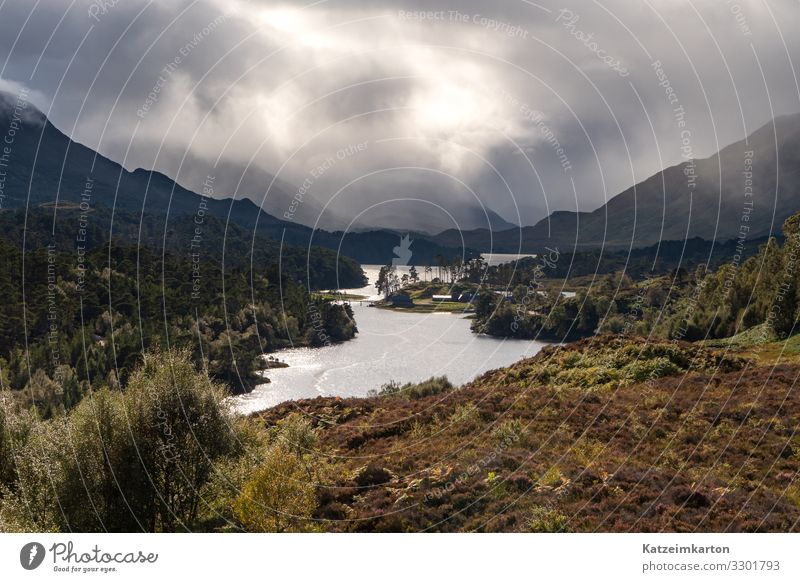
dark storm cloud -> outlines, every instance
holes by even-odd
[[[319,2],[304,9],[295,4],[244,0],[75,2],[42,0],[33,12],[30,3],[13,0],[0,8],[0,87],[30,86],[36,101],[62,130],[130,167],[155,167],[196,188],[220,156],[232,168],[253,164],[299,186],[324,161],[352,144],[367,143],[365,150],[336,161],[310,187],[323,203],[341,189],[333,206],[346,220],[373,204],[399,197],[421,197],[454,211],[476,196],[508,219],[529,224],[556,209],[593,209],[626,187],[682,159],[682,136],[673,109],[684,107],[692,154],[702,158],[749,133],[776,115],[800,110],[794,57],[800,44],[790,27],[800,12],[797,2],[752,0],[559,2],[507,1],[496,7],[479,0],[436,3],[350,0]],[[229,169],[222,192],[234,195],[237,171]],[[428,169],[399,171],[398,166]],[[398,227],[409,222],[399,215]]]

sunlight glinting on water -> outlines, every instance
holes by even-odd
[[[285,401],[324,396],[361,397],[392,380],[403,383],[422,381],[432,376],[446,375],[454,384],[463,384],[489,370],[505,366],[537,353],[545,343],[536,341],[495,338],[476,335],[470,331],[470,320],[461,314],[401,312],[370,307],[366,302],[353,302],[352,306],[359,332],[355,339],[339,344],[318,348],[298,348],[281,351],[274,355],[290,367],[269,370],[265,373],[271,382],[256,387],[251,393],[233,398],[234,408],[243,414],[265,409]],[[364,270],[371,282],[366,288],[342,290],[376,299],[374,283],[379,267],[365,265]]]

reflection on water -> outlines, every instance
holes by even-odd
[[[493,338],[471,334],[469,320],[460,315],[443,313],[408,313],[379,309],[352,303],[359,333],[354,340],[322,348],[302,348],[286,350],[275,354],[278,359],[287,363],[289,367],[266,371],[271,383],[258,386],[252,393],[234,398],[235,409],[244,414],[267,408],[287,400],[325,396],[365,396],[370,389],[378,389],[391,380],[401,382],[420,381],[436,375],[446,375],[455,384],[465,383],[488,370],[505,366],[538,352],[544,344],[536,341]],[[364,266],[365,271],[371,282],[377,278],[378,267]],[[374,286],[348,292],[375,297]]]
[[[531,254],[519,254],[497,253],[484,253],[482,256],[487,265],[491,266],[495,266],[524,258],[534,257],[537,255]]]

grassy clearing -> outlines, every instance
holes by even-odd
[[[346,301],[360,301],[367,300],[368,296],[364,295],[347,293],[323,292],[315,293],[315,296],[325,300]]]
[[[395,306],[383,303],[376,304],[376,308],[391,309],[401,311],[413,312],[432,313],[438,312],[447,313],[464,313],[468,312],[473,308],[470,304],[458,302],[439,302],[435,303],[430,301],[415,301],[414,305],[409,307],[399,306]]]
[[[765,324],[761,324],[734,336],[718,340],[711,340],[701,343],[707,347],[725,348],[730,349],[744,357],[752,359],[763,365],[772,365],[780,363],[796,362],[800,363],[800,333],[785,340],[778,340],[774,332]]]

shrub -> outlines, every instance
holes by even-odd
[[[411,383],[401,384],[393,380],[383,385],[379,391],[370,391],[367,395],[371,397],[380,396],[401,396],[410,400],[415,400],[434,395],[446,392],[454,388],[453,384],[448,380],[446,376],[432,377],[420,383]]]
[[[203,373],[195,371],[187,352],[152,352],[134,373],[125,392],[101,390],[84,399],[70,414],[45,422],[33,421],[24,446],[16,446],[15,466],[18,472],[2,494],[2,509],[15,524],[23,523],[28,530],[51,531],[170,531],[190,528],[196,520],[200,503],[200,491],[209,480],[215,460],[238,453],[230,412],[223,401],[224,392]],[[20,440],[20,420],[12,432]]]
[[[47,423],[39,422],[33,426],[24,448],[20,449],[15,456],[17,471],[16,481],[11,488],[4,491],[0,511],[2,518],[1,528],[5,531],[40,531],[44,532],[59,531],[58,503],[54,498],[53,491],[58,489],[60,478],[56,453],[63,448],[63,422],[59,420]]]
[[[308,418],[299,413],[292,413],[279,422],[272,428],[271,433],[272,438],[284,448],[300,457],[312,452],[316,449],[319,438],[316,430]]]
[[[433,377],[423,382],[416,384],[408,384],[403,387],[402,391],[409,399],[414,400],[446,392],[454,388],[453,384],[448,380],[446,376]]]
[[[17,480],[17,466],[16,457],[19,452],[24,449],[36,420],[30,411],[17,412],[14,408],[11,397],[4,391],[0,391],[0,486],[12,487]]]
[[[380,389],[376,392],[370,390],[369,396],[391,396],[395,395],[399,393],[402,387],[399,383],[394,380],[390,380],[390,381],[382,385]]]
[[[120,444],[120,466],[127,468],[130,486],[125,488],[126,497],[140,509],[140,521],[151,531],[159,529],[171,531],[177,527],[186,528],[197,516],[200,489],[209,478],[214,460],[235,451],[236,445],[231,413],[223,401],[225,393],[222,387],[212,382],[206,375],[195,370],[187,352],[173,351],[146,355],[142,366],[132,375],[123,399],[128,432]]]
[[[564,478],[562,471],[556,466],[552,466],[545,472],[539,480],[539,484],[551,487],[557,487],[563,484]]]
[[[472,403],[458,405],[449,418],[449,423],[454,430],[460,434],[465,434],[476,428],[480,422],[480,414],[476,405]]]
[[[234,514],[246,530],[257,532],[283,532],[302,531],[310,529],[309,520],[316,507],[315,486],[309,481],[306,469],[300,459],[293,453],[280,446],[275,446],[269,450],[264,461],[247,482],[233,505]]]
[[[384,468],[374,464],[370,464],[361,468],[354,477],[354,480],[359,487],[372,487],[389,483],[393,478],[393,474]]]
[[[491,435],[499,444],[509,444],[514,443],[522,439],[526,431],[524,424],[520,419],[515,418],[513,419],[506,419],[493,428]]]
[[[563,533],[569,531],[568,526],[569,518],[554,508],[549,508],[541,506],[535,506],[531,511],[529,516],[525,520],[526,529],[532,533]]]
[[[143,508],[127,505],[123,493],[130,469],[124,465],[120,454],[124,444],[125,424],[122,397],[119,393],[106,390],[101,390],[84,399],[70,414],[64,428],[64,440],[61,453],[57,455],[59,470],[59,503],[61,507],[63,520],[62,529],[78,531],[127,531],[141,529],[136,520],[138,512]],[[126,481],[121,486],[119,479]]]

